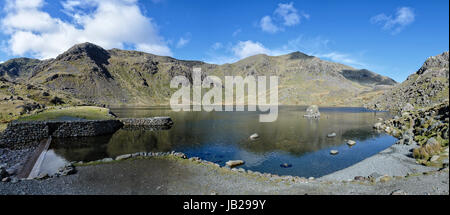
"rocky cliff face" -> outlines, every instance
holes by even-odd
[[[17,59],[12,59],[2,64],[0,64],[0,77],[2,77],[6,79],[6,80],[13,81],[19,78],[25,79],[30,77],[34,69],[40,62],[39,60],[26,58],[15,58]]]
[[[387,91],[382,95],[367,103],[368,108],[379,110],[388,110],[396,112],[400,112],[404,109],[410,109],[411,107],[418,109],[432,106],[442,102],[449,98],[449,52],[448,51],[439,55],[428,58],[421,68],[415,73],[409,76],[406,81]]]
[[[215,75],[222,78],[228,75],[238,75],[242,76],[255,75],[279,75],[279,100],[281,104],[298,105],[308,105],[312,103],[327,106],[360,106],[367,100],[380,93],[388,86],[388,88],[396,84],[394,80],[374,73],[367,70],[359,70],[340,64],[324,61],[318,58],[298,52],[280,56],[256,55],[232,64],[215,65],[197,61],[186,61],[134,51],[127,51],[115,49],[107,50],[90,43],[85,43],[74,46],[54,59],[43,61],[29,59],[23,60],[16,59],[11,61],[24,63],[9,64],[5,63],[0,65],[0,76],[16,81],[20,84],[31,84],[58,95],[69,95],[75,97],[70,101],[99,105],[155,105],[168,104],[170,97],[175,90],[169,87],[170,81],[174,76],[181,75],[191,77],[192,67],[201,67],[204,75]]]

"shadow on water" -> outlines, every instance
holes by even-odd
[[[136,152],[159,152],[178,151],[186,153],[190,157],[195,156],[224,165],[226,161],[236,159],[245,160],[243,168],[263,172],[268,172],[283,175],[311,176],[318,177],[347,167],[375,154],[391,145],[396,141],[393,137],[375,132],[372,127],[379,117],[384,118],[388,117],[388,113],[382,112],[373,112],[360,108],[322,108],[320,121],[303,118],[305,107],[280,107],[278,120],[271,123],[259,123],[259,112],[173,112],[167,108],[153,107],[149,108],[121,108],[112,110],[120,117],[136,117],[169,116],[173,119],[175,125],[169,130],[120,130],[112,135],[97,137],[57,139],[53,141],[46,164],[48,166],[69,161],[91,161]],[[357,145],[349,148],[345,143],[349,139],[357,141]],[[261,137],[255,141],[250,141],[249,136],[254,133],[258,133]],[[331,149],[339,150],[339,154],[335,157],[328,154]],[[279,167],[285,162],[293,166],[287,168]],[[326,136],[333,132],[337,134],[333,139]]]

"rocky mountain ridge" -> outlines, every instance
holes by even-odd
[[[175,89],[170,89],[169,83],[174,76],[181,75],[191,77],[193,66],[202,68],[203,75],[215,75],[221,78],[228,75],[238,75],[242,76],[255,75],[279,75],[279,102],[284,105],[308,105],[312,103],[323,106],[360,106],[369,99],[379,94],[386,88],[393,87],[397,83],[391,79],[366,70],[361,70],[340,64],[329,62],[298,52],[277,56],[258,55],[246,58],[231,64],[217,65],[196,61],[178,60],[174,58],[161,56],[135,51],[129,51],[116,49],[106,50],[96,45],[89,43],[82,43],[74,46],[54,59],[42,61],[33,59],[13,59],[0,65],[0,76],[11,83],[37,86],[53,94],[72,95],[74,103],[115,106],[120,105],[166,105]],[[5,91],[4,96],[12,96]]]
[[[430,107],[443,102],[449,98],[449,52],[448,51],[439,55],[428,58],[420,69],[415,73],[409,76],[406,81],[385,92],[382,96],[376,97],[371,101],[366,104],[367,108],[379,110],[387,110],[395,112],[408,111],[412,108],[415,109]]]

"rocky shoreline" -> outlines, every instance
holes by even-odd
[[[431,171],[405,177],[379,177],[375,179],[363,180],[359,178],[351,180],[327,180],[286,176],[280,176],[249,171],[238,168],[221,167],[214,163],[196,158],[188,158],[181,153],[172,152],[170,153],[138,153],[119,156],[114,160],[110,159],[86,163],[78,163],[74,165],[77,170],[77,174],[65,176],[55,176],[51,178],[44,177],[39,180],[21,180],[15,183],[0,183],[0,194],[17,194],[21,195],[28,194],[199,194],[203,195],[242,194],[374,194],[388,195],[422,194],[441,194],[448,195],[448,168],[435,171]]]
[[[432,107],[416,110],[412,109],[401,113],[401,116],[397,116],[392,119],[387,120],[383,123],[378,123],[374,125],[374,128],[378,130],[383,131],[399,139],[397,144],[412,145],[410,156],[415,158],[419,164],[430,166],[444,167],[448,167],[449,163],[448,159],[449,155],[449,101],[447,100],[444,102]]]

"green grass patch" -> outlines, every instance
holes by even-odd
[[[7,127],[7,123],[0,123],[0,132],[3,132]]]
[[[69,107],[58,109],[52,109],[39,113],[19,118],[18,121],[38,121],[53,120],[57,120],[66,117],[76,118],[90,120],[100,120],[113,119],[114,117],[109,114],[109,109],[105,108],[90,106],[80,106],[76,107]]]

